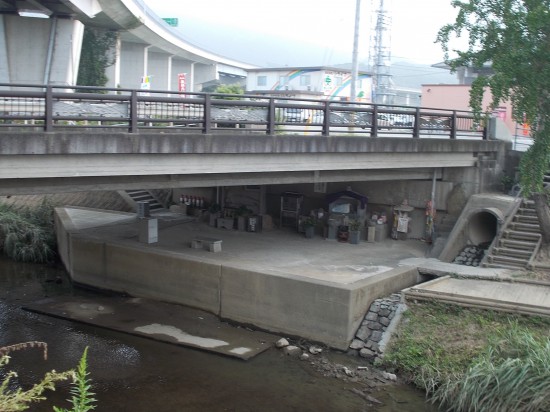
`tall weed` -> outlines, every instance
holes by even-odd
[[[512,322],[509,328],[500,332],[500,336],[494,337],[487,350],[477,359],[463,375],[458,374],[445,377],[437,386],[432,384],[429,388],[432,392],[430,397],[431,401],[450,411],[471,411],[488,412],[497,411],[508,412],[546,411],[550,410],[550,338],[538,338]]]
[[[53,221],[53,205],[45,198],[38,207],[32,208],[18,208],[0,203],[0,248],[5,255],[16,261],[24,262],[45,263],[53,260],[56,255],[56,242]]]

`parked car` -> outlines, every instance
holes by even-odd
[[[284,116],[283,121],[286,122],[303,122],[306,120],[304,114],[304,110],[300,108],[285,108],[283,111]]]
[[[414,124],[414,117],[413,115],[405,114],[399,114],[394,116],[393,120],[393,124],[398,127],[400,126],[403,127],[412,127]]]

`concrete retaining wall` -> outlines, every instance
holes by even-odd
[[[61,210],[57,210],[56,217],[57,230],[62,258],[73,280],[78,283],[141,297],[176,303],[205,310],[227,319],[275,332],[317,341],[345,351],[362,321],[368,307],[377,298],[416,284],[419,276],[416,268],[407,267],[394,269],[350,284],[339,284],[262,269],[252,270],[235,265],[214,263],[208,260],[146,246],[106,240],[89,232],[67,231],[63,225],[68,222]]]

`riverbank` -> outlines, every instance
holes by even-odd
[[[528,381],[541,382],[548,377],[547,372],[543,372],[546,378],[536,374],[540,371],[547,371],[549,366],[550,330],[550,317],[526,316],[493,311],[485,309],[472,309],[446,303],[414,300],[408,303],[408,310],[403,314],[404,318],[395,332],[380,364],[427,393],[439,407],[457,410],[470,410],[468,404],[488,410],[517,411],[520,403],[522,410],[547,410],[550,405],[550,396],[545,385],[541,392],[535,388],[540,384],[529,386]],[[527,275],[542,282],[550,280],[550,274],[538,272]],[[516,367],[522,371],[509,372]],[[504,392],[499,392],[499,387],[506,388]],[[481,391],[483,399],[476,398]]]

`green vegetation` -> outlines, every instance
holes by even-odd
[[[445,53],[445,61],[455,71],[463,67],[479,68],[479,74],[472,83],[470,94],[470,105],[480,121],[484,112],[487,117],[503,102],[511,101],[514,121],[528,125],[534,142],[521,158],[519,179],[524,196],[533,196],[541,228],[544,250],[550,252],[550,210],[544,188],[544,177],[550,164],[550,46],[550,0],[453,0],[452,5],[459,10],[454,24],[445,25],[440,29],[437,39]],[[468,42],[463,50],[452,50],[457,56],[449,57],[453,40],[466,34]],[[490,90],[491,102],[487,107],[483,107],[483,98]]]
[[[541,411],[550,410],[550,393],[547,389],[550,382],[550,318],[528,317],[471,309],[437,303],[411,303],[400,328],[387,350],[383,362],[385,366],[397,370],[426,392],[430,400],[441,407],[454,411]]]
[[[520,168],[520,181],[525,193],[542,192],[544,175],[548,168],[550,157],[550,51],[548,45],[550,41],[550,0],[453,0],[452,5],[459,10],[455,23],[446,25],[439,30],[437,41],[442,45],[447,62],[454,71],[462,67],[484,68],[490,65],[491,71],[483,70],[473,83],[470,94],[470,105],[479,116],[483,111],[489,114],[503,102],[510,100],[513,108],[513,116],[516,121],[529,124],[535,142],[522,158]],[[466,34],[468,41],[466,50],[455,50],[457,57],[448,57],[453,38]],[[488,89],[492,96],[490,107],[482,108],[483,97]]]
[[[87,412],[96,408],[93,404],[97,401],[93,396],[94,394],[91,390],[91,385],[87,370],[87,355],[88,347],[86,347],[79,363],[77,370],[73,375],[73,387],[71,390],[72,397],[70,401],[72,405],[72,409],[69,410],[56,407],[54,407],[54,412]]]
[[[64,381],[72,377],[73,381],[72,397],[71,401],[73,408],[69,410],[54,407],[54,412],[88,412],[96,407],[92,404],[96,402],[90,390],[91,386],[87,374],[87,352],[88,348],[86,348],[80,360],[77,371],[71,370],[59,373],[54,371],[48,372],[40,382],[34,385],[29,390],[24,390],[19,387],[13,390],[12,380],[16,378],[17,374],[11,370],[6,373],[2,370],[9,362],[10,358],[8,354],[15,351],[37,347],[43,350],[45,361],[47,358],[47,344],[43,342],[27,342],[0,348],[0,375],[5,376],[0,383],[0,410],[3,412],[10,412],[23,411],[29,409],[32,404],[45,400],[44,392],[47,390],[55,391],[55,382]]]
[[[230,85],[220,84],[222,85],[219,85],[215,88],[214,93],[226,94],[231,95],[240,95],[244,94],[244,90],[241,86],[236,84]],[[229,100],[238,100],[242,98],[235,96],[225,96],[221,97],[215,96],[215,98]]]
[[[107,84],[108,79],[105,73],[106,68],[112,65],[115,61],[115,56],[113,52],[118,36],[117,32],[97,28],[85,27],[83,39],[77,84],[83,86],[92,86],[103,87]],[[84,92],[88,90],[78,90]]]
[[[56,253],[56,241],[53,220],[53,206],[46,198],[37,208],[27,208],[15,207],[4,204],[0,204],[0,249],[7,256],[16,261],[25,262],[44,263],[52,261],[55,257]]]

